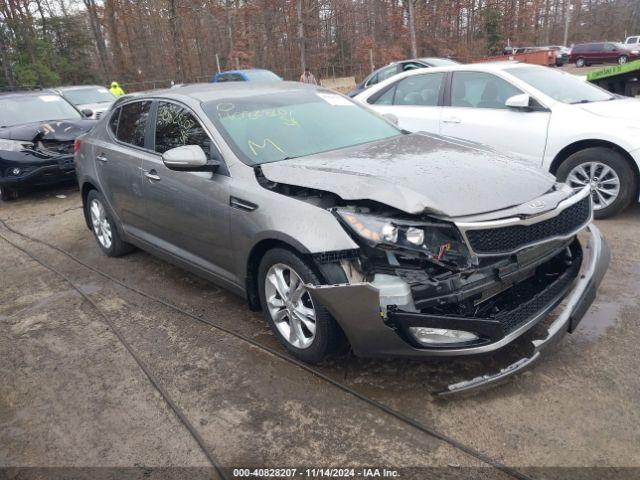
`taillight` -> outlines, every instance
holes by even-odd
[[[78,138],[76,138],[74,142],[74,144],[73,148],[74,154],[77,153],[80,148],[81,144],[81,140]]]

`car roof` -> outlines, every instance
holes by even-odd
[[[56,87],[55,90],[62,91],[76,90],[85,89],[104,88],[106,89],[107,87],[100,85],[76,85],[74,86],[70,86]]]
[[[241,73],[260,72],[269,72],[273,73],[269,70],[265,69],[237,69],[235,70],[230,70],[219,72],[218,75],[221,74],[238,73],[243,74]]]
[[[257,82],[230,82],[190,84],[169,89],[156,90],[148,92],[137,93],[120,97],[118,104],[129,98],[143,99],[147,98],[162,97],[171,99],[182,100],[186,98],[192,99],[201,102],[206,102],[237,97],[242,98],[248,95],[262,95],[309,90],[330,91],[326,89],[312,85],[289,81],[279,82]]]
[[[0,98],[14,97],[23,96],[37,96],[45,94],[54,95],[58,95],[56,92],[50,89],[40,89],[38,90],[18,90],[4,91],[0,91]]]

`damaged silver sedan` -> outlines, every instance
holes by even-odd
[[[251,309],[262,310],[276,337],[293,355],[306,362],[318,362],[348,343],[356,355],[414,357],[475,355],[502,349],[554,313],[545,337],[534,340],[533,353],[500,371],[448,387],[447,392],[462,391],[499,380],[532,364],[547,346],[576,327],[593,300],[610,260],[605,240],[592,222],[590,189],[576,192],[542,171],[478,145],[444,137],[403,132],[383,118],[341,95],[314,87],[285,82],[278,84],[196,85],[120,99],[92,132],[77,141],[76,166],[84,203],[86,221],[106,255],[119,256],[138,246],[246,296]]]

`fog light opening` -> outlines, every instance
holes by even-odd
[[[443,329],[427,327],[409,327],[409,331],[416,341],[421,344],[427,346],[466,343],[476,342],[480,338],[475,334],[471,332],[457,330]]]

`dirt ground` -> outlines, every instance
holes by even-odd
[[[240,298],[139,250],[118,260],[102,256],[82,217],[80,196],[75,188],[61,188],[37,192],[12,203],[0,203],[0,217],[9,227],[67,250],[83,262],[138,291],[113,282],[55,250],[0,228],[0,342],[0,467],[128,467],[145,479],[164,467],[211,467],[212,460],[226,467],[414,467],[400,478],[613,478],[640,473],[640,356],[637,352],[640,341],[640,206],[634,206],[614,220],[598,222],[612,248],[612,263],[595,303],[574,335],[568,335],[535,368],[495,388],[470,396],[438,399],[429,394],[434,388],[479,372],[496,357],[452,362],[425,362],[357,359],[346,354],[317,367],[322,374],[356,391],[358,397],[259,347],[264,346],[283,353],[259,313],[251,313]],[[398,411],[425,428],[419,429],[365,401],[362,396]],[[0,477],[19,478],[19,470],[3,469]],[[142,363],[165,395],[160,394],[136,360]],[[195,319],[200,318],[226,329],[227,333]],[[57,271],[47,270],[29,254]],[[583,467],[601,467],[598,471],[586,471]],[[232,333],[251,339],[252,345]],[[63,276],[78,286],[84,297]]]

